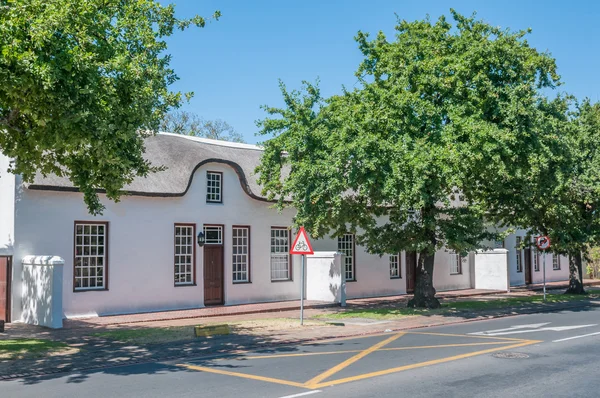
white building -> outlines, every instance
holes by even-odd
[[[26,256],[49,255],[64,258],[62,281],[62,316],[69,317],[192,308],[212,305],[249,303],[297,299],[299,294],[300,269],[298,256],[287,255],[293,232],[289,230],[294,211],[289,209],[279,214],[261,194],[253,171],[258,164],[262,152],[259,147],[169,134],[160,134],[147,139],[146,156],[155,165],[165,165],[168,169],[135,181],[124,189],[128,192],[117,204],[103,198],[106,208],[103,215],[96,217],[89,215],[81,196],[68,180],[57,176],[39,177],[30,185],[22,183],[20,177],[7,173],[8,159],[0,155],[0,319],[25,320],[24,307],[32,292],[27,291],[23,263]],[[414,286],[414,258],[403,253],[380,257],[368,254],[355,243],[352,234],[343,237],[313,241],[314,251],[337,251],[345,254],[343,268],[347,298],[405,294]],[[463,258],[442,250],[436,254],[434,284],[439,291],[499,285],[483,279],[492,278],[487,260],[474,254]],[[500,285],[524,285],[527,264],[532,265],[531,282],[540,282],[541,275],[530,253],[522,250],[517,258],[515,236],[510,236],[503,245],[509,251],[500,250],[504,272],[495,270]],[[568,280],[568,265],[565,258],[560,260],[559,270],[554,270],[551,255],[547,265],[547,280]],[[196,243],[196,234],[204,231],[206,244],[200,248]]]

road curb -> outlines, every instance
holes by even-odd
[[[291,341],[272,342],[267,345],[256,344],[250,345],[245,350],[237,350],[227,353],[207,353],[206,355],[190,354],[190,356],[180,355],[165,356],[151,359],[129,360],[125,362],[107,366],[106,365],[100,366],[95,365],[72,368],[53,369],[26,373],[18,373],[7,375],[0,375],[0,381],[6,381],[26,378],[43,377],[63,373],[67,374],[69,373],[89,371],[97,369],[110,369],[141,364],[148,364],[160,362],[167,362],[198,359],[205,359],[224,358],[239,355],[258,348],[271,347],[281,347],[328,341],[333,341],[341,339],[355,338],[388,333],[393,333],[401,331],[412,330],[434,327],[438,327],[510,317],[539,313],[545,313],[577,309],[600,306],[600,304],[592,302],[586,302],[573,305],[562,305],[551,308],[539,308],[527,310],[522,310],[518,313],[499,314],[493,315],[483,316],[471,319],[463,319],[446,322],[434,323],[426,325],[418,325],[414,326],[390,328],[389,325],[383,329],[359,333],[350,333],[342,336],[330,337],[319,337],[299,339]]]

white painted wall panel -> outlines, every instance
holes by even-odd
[[[15,187],[15,176],[7,172],[9,165],[9,158],[0,153],[0,255],[12,255],[14,240],[14,219]]]

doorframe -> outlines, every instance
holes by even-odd
[[[5,323],[11,323],[11,316],[12,300],[11,302],[12,294],[12,256],[0,256],[0,258],[7,258],[7,279],[6,302],[6,318]]]
[[[206,287],[204,283],[205,279],[206,260],[205,251],[206,246],[221,247],[222,256],[221,267],[222,274],[221,283],[221,302],[216,304],[208,304],[208,306],[216,306],[225,304],[225,253],[224,249],[225,245],[225,224],[202,224],[202,231],[204,232],[205,227],[221,227],[221,244],[205,243],[203,250],[203,294],[204,294],[203,301],[205,306],[207,306],[206,301]]]
[[[525,284],[532,284],[533,280],[532,279],[533,274],[532,273],[532,262],[533,264],[532,254],[534,251],[529,247],[528,247],[523,250],[524,254],[524,276]]]
[[[416,252],[405,252],[406,262],[405,260],[406,267],[405,271],[406,279],[406,294],[414,294],[416,286],[416,274],[418,258]],[[409,255],[414,256],[414,260],[411,274],[408,270],[409,266]],[[413,287],[409,291],[409,284],[412,283]]]

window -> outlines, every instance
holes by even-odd
[[[245,282],[250,282],[249,274],[250,262],[250,227],[246,226],[232,226],[232,279],[234,283]]]
[[[289,231],[287,228],[277,227],[271,227],[271,281],[284,281],[291,280],[289,245],[290,245],[289,238]]]
[[[206,198],[207,202],[214,203],[222,203],[222,172],[207,171],[207,194]]]
[[[355,251],[354,234],[346,234],[341,237],[338,237],[338,252],[339,252],[345,255],[344,260],[344,272],[346,281],[356,281],[354,259]]]
[[[532,250],[533,257],[534,271],[540,271],[539,258],[539,253],[536,247],[535,246]]]
[[[523,256],[522,249],[520,248],[522,240],[522,237],[518,236],[516,238],[516,266],[517,272],[522,272],[523,270]]]
[[[561,268],[560,259],[560,255],[556,254],[553,254],[553,270],[560,270]]]
[[[504,240],[496,240],[494,243],[494,248],[498,249],[503,248],[504,248]]]
[[[390,274],[390,278],[401,278],[401,265],[400,254],[393,254],[389,256]]]
[[[195,224],[175,224],[174,242],[175,246],[174,259],[174,282],[176,286],[187,285],[193,285],[195,282]]]
[[[455,252],[451,252],[450,273],[451,274],[461,274],[462,272],[462,258],[460,254]]]
[[[213,244],[218,245],[223,245],[223,238],[222,240],[223,233],[223,226],[216,226],[204,225],[205,244],[209,245]]]
[[[102,222],[75,222],[74,259],[74,291],[107,289],[107,279],[108,223]]]

